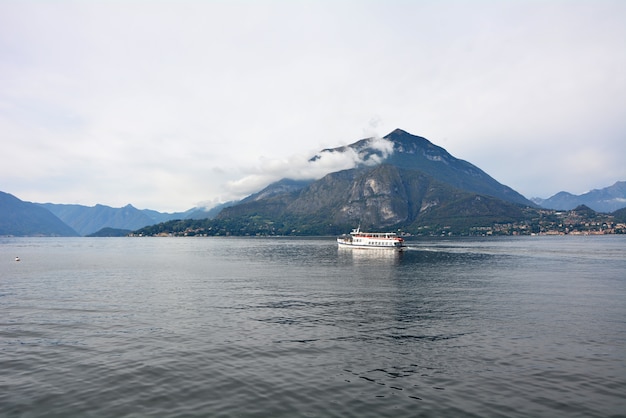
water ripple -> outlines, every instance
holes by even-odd
[[[395,257],[337,251],[333,239],[83,239],[4,239],[0,252],[11,262],[18,248],[24,262],[0,264],[0,415],[12,417],[65,416],[167,417],[186,416],[245,417],[416,417],[427,416],[591,417],[624,416],[626,384],[626,323],[625,240],[448,240],[410,243],[417,248]]]

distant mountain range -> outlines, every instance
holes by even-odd
[[[46,209],[30,202],[25,202],[8,193],[0,192],[0,236],[5,236],[9,235],[18,236],[78,236],[78,233]]]
[[[398,129],[381,139],[366,138],[347,146],[322,150],[308,161],[312,164],[332,154],[351,153],[361,162],[353,169],[329,173],[319,180],[282,179],[238,202],[229,202],[210,209],[195,208],[180,213],[163,213],[151,210],[140,210],[130,205],[120,208],[98,205],[92,206],[24,202],[9,194],[0,192],[0,235],[87,236],[111,236],[153,225],[182,220],[181,228],[197,224],[193,220],[214,218],[217,225],[228,225],[229,231],[238,234],[274,231],[308,234],[336,233],[360,225],[365,228],[395,228],[416,232],[426,225],[458,229],[490,224],[521,221],[540,206],[553,209],[572,209],[580,205],[586,205],[594,210],[608,212],[626,206],[626,182],[619,182],[608,188],[577,196],[562,192],[548,199],[529,200],[511,188],[500,183],[471,163],[454,157],[426,139]]]
[[[59,204],[45,203],[39,205],[48,210],[76,231],[81,235],[87,235],[92,234],[106,227],[110,228],[134,230],[149,225],[174,219],[184,219],[185,213],[174,213],[172,214],[162,213],[150,210],[140,210],[134,207],[130,204],[121,208],[114,208],[98,204],[92,207],[72,204]]]
[[[208,210],[201,208],[194,208],[185,212],[173,213],[164,213],[147,209],[141,210],[129,205],[119,208],[115,208],[103,205],[88,206],[69,204],[35,203],[25,202],[10,194],[0,192],[0,235],[27,236],[104,236],[120,235],[120,230],[132,231],[150,225],[175,219],[204,219],[214,217],[222,208],[218,207]]]
[[[619,209],[626,207],[626,181],[619,181],[611,186],[601,189],[595,189],[580,195],[576,195],[563,191],[558,193],[551,197],[546,199],[536,198],[531,199],[533,202],[545,208],[560,210],[570,210],[580,205],[585,205],[598,212],[610,213]]]

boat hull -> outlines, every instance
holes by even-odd
[[[358,244],[356,243],[347,242],[337,239],[338,247],[341,248],[367,249],[379,250],[398,251],[403,251],[407,248],[404,244],[398,245],[377,245],[365,243]]]

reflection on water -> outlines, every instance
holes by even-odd
[[[351,261],[363,263],[363,262],[370,263],[383,263],[391,265],[397,265],[402,257],[404,252],[391,249],[363,248],[337,247],[339,259],[342,261]]]

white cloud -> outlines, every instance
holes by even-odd
[[[351,147],[346,147],[340,150],[324,150],[310,156],[297,155],[284,159],[277,159],[261,158],[260,163],[253,172],[237,180],[228,182],[226,187],[232,192],[232,198],[240,198],[260,190],[271,183],[284,178],[299,180],[319,179],[329,173],[354,168],[359,165],[374,165],[379,163],[393,152],[393,143],[382,138],[374,137],[368,141],[366,146],[380,151],[380,155],[365,155]]]

